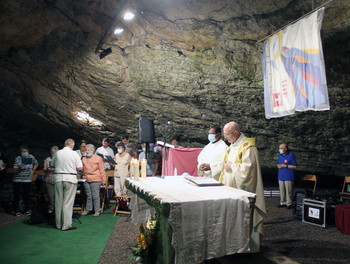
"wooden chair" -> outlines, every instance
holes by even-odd
[[[43,179],[43,178],[46,173],[42,170],[37,170],[33,173],[32,178],[32,182],[36,181],[39,175],[41,175],[41,179]]]
[[[76,195],[73,207],[73,211],[84,211],[85,207],[86,198],[85,195],[84,184],[83,182],[79,182],[80,179],[82,179],[82,175],[81,174],[77,174],[78,184],[78,189],[77,187]],[[81,200],[80,201],[80,202],[77,201]]]
[[[338,193],[340,194],[340,200],[343,201],[343,199],[348,200],[350,200],[349,183],[350,185],[350,176],[346,176],[344,179],[343,188],[342,187],[342,192]]]
[[[123,195],[123,191],[125,187],[125,183],[124,181],[121,191],[121,195],[115,196],[117,201],[117,204],[114,212],[114,216],[116,216],[117,213],[126,214],[130,216],[131,216],[131,211],[125,211],[119,210],[120,202],[121,199],[130,199],[133,197],[128,195]]]
[[[311,174],[307,174],[303,176],[302,175],[301,181],[309,181],[314,182],[313,192],[313,196],[315,194],[317,182],[317,178],[316,175]]]
[[[114,182],[114,170],[108,170],[110,171],[106,171],[106,175],[107,179],[106,180],[106,184],[105,186],[101,186],[101,201],[102,199],[101,213],[103,213],[104,209],[106,206],[106,199],[110,192],[114,193],[114,186],[109,185],[109,179],[112,179]],[[110,198],[109,203],[116,203],[116,200],[111,200]],[[110,197],[114,197],[113,195]]]

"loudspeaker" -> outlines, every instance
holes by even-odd
[[[155,136],[154,125],[153,120],[151,120],[143,116],[140,116],[139,121],[139,141],[142,143],[154,143],[155,141]]]

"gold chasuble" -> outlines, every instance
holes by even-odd
[[[227,186],[255,193],[257,196],[255,203],[254,217],[253,226],[256,231],[263,235],[263,219],[266,215],[266,210],[262,177],[258,152],[256,146],[256,138],[246,138],[242,132],[240,137],[229,147],[224,158],[224,164],[228,161],[232,162],[230,171],[226,171],[223,165],[220,177],[220,181]]]

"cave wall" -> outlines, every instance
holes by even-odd
[[[165,132],[169,139],[174,134],[179,135],[183,146],[200,147],[206,144],[207,128],[213,124],[223,125],[230,120],[237,121],[246,135],[256,137],[262,166],[269,173],[274,172],[279,143],[287,141],[297,157],[300,171],[335,176],[347,175],[350,167],[347,131],[350,127],[349,112],[349,61],[350,3],[344,0],[334,1],[326,7],[322,31],[329,95],[331,110],[323,112],[304,112],[277,119],[266,120],[264,116],[262,62],[262,44],[257,41],[311,10],[311,4],[318,6],[325,1],[308,1],[276,0],[262,1],[244,0],[228,1],[191,0],[163,1],[157,0],[133,1],[138,13],[133,21],[122,22],[115,11],[128,7],[128,1],[38,0],[34,1],[14,0],[0,2],[0,85],[2,110],[0,114],[1,130],[1,148],[10,150],[10,157],[24,141],[40,154],[54,144],[61,145],[68,136],[78,140],[84,138],[98,145],[104,136],[110,137],[113,143],[127,132],[137,141],[138,116],[143,115],[155,121],[157,136],[160,136],[159,125],[171,121]],[[102,48],[112,47],[113,53],[100,60],[95,50],[102,37],[118,23],[122,23],[125,28],[123,36],[108,34]],[[79,121],[75,117],[76,111],[84,111],[97,120],[98,124]]]

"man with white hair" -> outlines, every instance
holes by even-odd
[[[235,122],[233,121],[226,124],[223,129],[225,138],[231,144],[226,153],[224,160],[224,164],[220,178],[221,182],[228,186],[240,189],[254,193],[257,195],[255,203],[253,226],[253,231],[263,235],[263,219],[266,215],[266,210],[263,185],[259,158],[256,146],[256,138],[247,138],[244,134],[240,132],[240,126]]]
[[[72,226],[72,220],[73,208],[77,187],[77,171],[83,171],[83,165],[81,160],[79,156],[73,149],[75,143],[73,139],[67,139],[65,142],[65,146],[62,150],[57,151],[52,160],[52,165],[55,169],[55,209],[56,227],[63,231],[76,229],[76,227]]]

